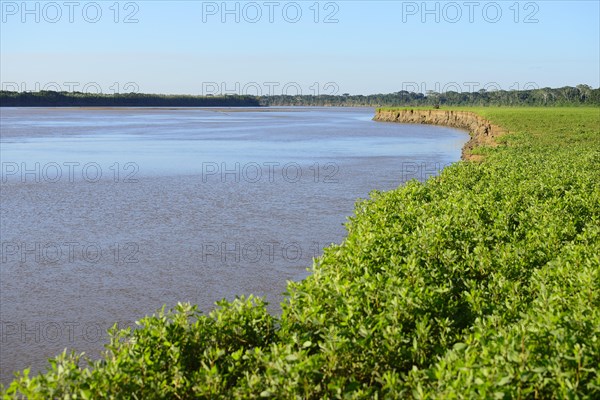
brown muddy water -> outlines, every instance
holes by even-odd
[[[312,262],[328,244],[341,242],[345,234],[344,224],[358,198],[367,198],[371,190],[391,190],[410,178],[425,179],[449,163],[457,161],[468,136],[465,132],[441,127],[373,122],[374,109],[324,108],[270,108],[268,113],[253,109],[74,109],[4,108],[0,110],[0,156],[2,167],[0,198],[0,351],[1,383],[10,382],[13,371],[31,367],[34,373],[46,367],[46,360],[67,348],[96,357],[103,348],[107,329],[115,323],[122,327],[133,326],[134,321],[166,305],[168,309],[180,301],[196,303],[205,313],[211,310],[215,301],[250,293],[265,297],[276,314],[288,280],[302,280]]]

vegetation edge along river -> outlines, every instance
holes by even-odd
[[[0,90],[0,107],[188,107],[246,107],[269,106],[342,106],[350,107],[415,106],[545,106],[600,106],[600,88],[593,88],[583,83],[576,86],[567,86],[559,88],[535,88],[520,90],[499,90],[487,91],[483,89],[473,92],[464,92],[448,91],[441,93],[430,91],[425,94],[403,90],[392,93],[363,95],[339,94],[302,94],[300,89],[295,93],[287,94],[286,89],[280,94],[264,95],[260,92],[255,95],[243,94],[170,95],[146,93],[114,93],[110,94],[79,92],[59,92],[51,90],[29,91],[16,91]],[[48,87],[60,86],[56,82],[48,85]],[[18,84],[14,83],[10,87],[19,88]]]
[[[473,112],[467,111],[445,110],[434,109],[422,110],[411,108],[404,109],[384,108],[378,108],[374,119],[375,121],[441,125],[462,129],[468,131],[471,137],[470,141],[466,143],[462,150],[462,159],[467,160],[481,160],[480,156],[472,152],[475,148],[483,146],[496,146],[495,139],[505,133],[505,130]]]
[[[372,192],[370,199],[356,203],[355,214],[346,225],[348,234],[342,243],[331,246],[314,262],[310,276],[301,282],[289,282],[280,318],[269,314],[262,299],[251,296],[217,303],[218,307],[206,317],[188,303],[140,320],[140,329],[114,330],[103,360],[86,362],[81,356],[65,353],[52,360],[47,373],[29,378],[27,371],[3,389],[5,397],[54,398],[320,398],[600,398],[600,108],[464,108],[505,132],[492,138],[494,146],[481,145],[468,151],[483,158],[482,162],[460,161],[423,183],[412,181],[390,192]],[[379,109],[380,118],[399,112],[405,111]]]

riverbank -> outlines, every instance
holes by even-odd
[[[465,111],[430,109],[413,109],[377,108],[374,121],[416,124],[428,124],[446,126],[460,129],[468,131],[471,137],[470,141],[462,148],[462,160],[477,161],[482,159],[481,155],[473,152],[475,148],[482,146],[494,147],[498,145],[497,138],[506,133],[505,129],[492,123],[475,112]]]

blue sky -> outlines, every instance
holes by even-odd
[[[600,14],[599,1],[369,1],[214,1],[75,1],[27,1],[2,1],[0,78],[4,90],[43,88],[107,93],[131,91],[150,93],[215,94],[236,92],[249,94],[384,93],[406,90],[423,92],[452,90],[463,91],[500,88],[555,87],[585,83],[595,87],[600,86]]]

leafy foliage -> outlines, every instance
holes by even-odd
[[[342,243],[329,247],[313,266],[311,275],[302,282],[290,282],[280,318],[269,316],[262,300],[252,297],[220,302],[211,315],[203,316],[190,304],[140,320],[140,329],[114,331],[104,359],[81,366],[81,356],[64,354],[51,361],[50,371],[32,378],[25,371],[5,391],[5,397],[54,398],[282,398],[600,398],[600,109],[512,109],[474,110],[509,132],[498,147],[487,149],[484,163],[459,162],[424,183],[413,181],[391,192],[372,192],[371,199],[357,202],[355,214],[347,223],[348,235]]]

